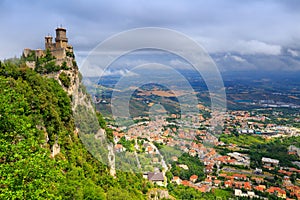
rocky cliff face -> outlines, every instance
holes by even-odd
[[[166,199],[170,199],[174,200],[176,198],[173,198],[170,194],[169,196],[168,190],[164,189],[155,189],[157,188],[150,190],[148,193],[148,200],[157,200]]]
[[[73,115],[75,120],[76,130],[74,130],[74,134],[78,134],[86,147],[95,157],[101,152],[102,153],[100,161],[109,166],[111,175],[115,177],[115,157],[113,144],[106,139],[106,131],[100,127],[96,116],[96,112],[90,97],[87,93],[85,87],[81,82],[82,77],[80,73],[74,56],[67,56],[60,58],[56,58],[48,52],[49,53],[42,57],[36,57],[32,55],[31,57],[24,57],[26,65],[45,76],[56,80],[72,99],[72,107]],[[54,157],[60,153],[60,147],[58,143],[59,138],[57,138],[55,143],[51,147],[51,156]],[[93,148],[89,149],[88,143],[96,139],[101,143],[101,150]],[[85,127],[91,127],[88,131]],[[90,135],[94,135],[94,138],[90,138]],[[88,137],[90,141],[86,141]]]
[[[63,88],[72,98],[72,106],[73,114],[75,118],[76,130],[79,134],[79,136],[83,135],[88,133],[80,133],[80,122],[85,123],[77,119],[83,114],[82,111],[78,111],[79,106],[80,107],[85,109],[85,113],[89,112],[91,116],[91,119],[98,120],[93,118],[97,115],[96,114],[95,109],[93,105],[92,101],[90,97],[86,92],[85,87],[80,80],[82,79],[75,60],[73,59],[67,58],[63,60],[56,61],[57,65],[63,65],[64,61],[68,69],[66,70],[61,70],[53,76],[60,84]],[[96,124],[97,130],[94,134],[94,139],[101,140],[102,145],[106,147],[105,148],[107,158],[106,160],[110,170],[110,174],[115,177],[116,173],[115,166],[115,157],[113,145],[112,143],[107,141],[106,136],[105,130]],[[64,74],[69,78],[70,82],[68,86],[65,85],[63,80],[61,80],[61,75]],[[56,150],[60,147],[55,146]],[[51,151],[54,152],[55,148]],[[84,139],[83,142],[84,144]]]
[[[58,66],[62,66],[60,70],[56,72],[45,74],[48,78],[53,78],[58,81],[58,82],[61,86],[67,93],[67,94],[73,98],[74,95],[77,95],[76,91],[78,91],[80,82],[79,77],[79,73],[80,73],[78,69],[77,64],[74,58],[70,57],[66,57],[62,59],[54,59],[55,65]],[[51,147],[51,157],[55,157],[56,155],[60,153],[60,146],[57,141]],[[62,79],[62,75],[64,75],[63,77]],[[36,63],[33,64],[36,65]],[[58,137],[57,140],[59,139]]]
[[[77,64],[74,58],[68,57],[66,57],[62,59],[55,59],[55,64],[58,66],[63,66],[59,71],[52,73],[46,74],[47,77],[56,79],[67,93],[69,94],[67,95],[73,95],[73,94],[77,89],[78,91],[80,81],[79,76],[79,72]],[[66,79],[68,79],[69,83],[68,85],[64,84],[64,83],[61,77],[62,73],[66,75]]]

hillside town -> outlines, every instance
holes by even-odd
[[[233,192],[236,197],[243,197],[267,199],[268,195],[272,195],[284,199],[300,199],[300,179],[299,161],[294,161],[295,167],[286,166],[277,159],[269,157],[261,157],[259,161],[260,164],[254,168],[251,163],[251,156],[247,153],[247,146],[245,145],[230,143],[223,141],[222,137],[238,135],[266,141],[276,138],[288,138],[300,135],[300,129],[288,125],[284,126],[273,123],[268,123],[268,117],[261,114],[254,114],[247,111],[230,111],[226,116],[224,122],[223,133],[221,137],[212,133],[209,128],[209,119],[205,119],[201,114],[197,116],[180,116],[192,123],[186,123],[185,120],[178,122],[179,116],[174,114],[167,117],[158,115],[152,120],[147,117],[140,117],[135,119],[136,123],[128,127],[117,127],[110,125],[113,130],[116,154],[130,151],[123,141],[133,141],[134,147],[131,151],[139,152],[137,154],[146,154],[150,160],[146,163],[157,167],[144,169],[141,165],[146,164],[141,161],[138,165],[144,174],[144,178],[160,186],[166,187],[169,184],[174,184],[186,186],[194,188],[202,192],[209,192],[217,188],[225,189]],[[177,162],[182,155],[195,158],[203,163],[203,177],[199,174],[193,174],[188,177],[180,177],[180,175],[171,173],[175,162],[175,167],[184,171],[189,171],[189,166],[185,163]],[[290,145],[287,149],[287,155],[294,155],[297,160],[300,156],[300,150],[296,146]],[[279,187],[276,183],[280,183]]]

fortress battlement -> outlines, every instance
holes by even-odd
[[[24,57],[28,57],[32,52],[34,52],[36,57],[38,57],[38,58],[46,55],[46,51],[49,50],[53,56],[57,59],[63,59],[67,57],[69,53],[69,55],[73,55],[73,48],[72,46],[68,44],[68,39],[66,36],[66,29],[61,27],[57,28],[56,29],[56,35],[54,44],[52,36],[46,36],[45,39],[45,50],[39,49],[34,50],[26,48],[23,51],[23,55]]]

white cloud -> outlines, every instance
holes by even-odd
[[[241,62],[246,62],[246,60],[238,56],[232,55],[234,56],[230,56],[236,61]]]
[[[119,70],[111,71],[109,70],[104,72],[103,76],[112,76],[116,75],[124,77],[122,76],[138,76],[138,74],[132,71],[126,69],[124,70]]]
[[[291,49],[288,49],[287,52],[289,53],[294,57],[298,57],[299,56],[299,52],[296,51]]]
[[[273,44],[268,44],[264,42],[255,40],[245,41],[241,40],[234,44],[233,46],[233,50],[239,52],[243,54],[258,54],[275,55],[280,55],[281,51],[281,46]]]
[[[225,59],[231,58],[232,59],[238,62],[246,62],[246,60],[245,59],[241,57],[236,55],[232,55],[229,53],[225,55],[224,58]]]
[[[226,39],[206,37],[196,37],[197,42],[201,45],[203,45],[205,50],[206,48],[209,53],[226,52],[236,52],[242,54],[256,54],[275,55],[280,55],[282,47],[279,45],[257,40],[247,40],[235,39],[237,40],[231,39]]]

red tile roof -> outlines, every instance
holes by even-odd
[[[198,177],[197,175],[193,175],[190,177],[190,181],[195,181],[199,178]]]
[[[254,189],[262,192],[266,189],[266,186],[264,185],[259,185],[254,188]]]
[[[282,189],[278,187],[270,187],[270,188],[266,190],[266,192],[271,193],[277,192],[279,194],[286,194],[285,190]]]

